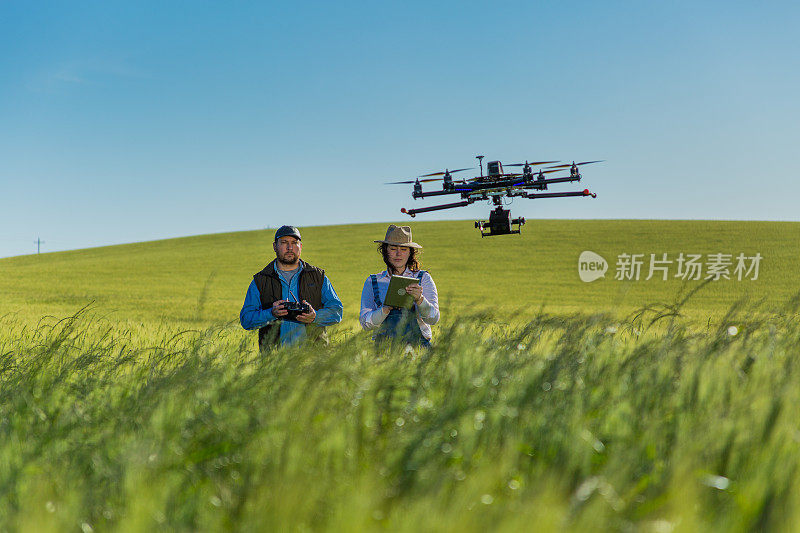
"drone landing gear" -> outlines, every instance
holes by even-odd
[[[503,209],[500,205],[490,212],[489,221],[475,221],[475,228],[480,230],[482,237],[491,236],[513,234],[521,234],[521,226],[525,224],[525,219],[521,217],[512,220],[510,210]],[[517,229],[512,229],[514,225]]]

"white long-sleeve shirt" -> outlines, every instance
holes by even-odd
[[[430,340],[432,335],[430,326],[437,323],[440,317],[437,288],[429,273],[425,272],[420,282],[422,289],[423,300],[421,304],[415,304],[414,308],[421,332],[426,339]],[[383,311],[382,305],[378,305],[375,301],[371,277],[369,275],[365,281],[361,298],[360,325],[366,330],[378,328],[387,316]],[[384,302],[391,276],[387,271],[376,274],[380,301]],[[414,272],[407,268],[402,275],[408,277],[417,277],[418,272]]]

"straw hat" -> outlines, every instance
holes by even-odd
[[[385,240],[375,240],[374,243],[383,243],[391,245],[410,247],[421,249],[422,246],[412,241],[412,237],[411,228],[408,226],[398,226],[391,224],[387,230]]]

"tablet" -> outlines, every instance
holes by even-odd
[[[405,308],[411,308],[414,302],[412,296],[406,293],[405,289],[409,284],[419,283],[418,278],[392,275],[383,305]]]

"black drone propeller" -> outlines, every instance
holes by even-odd
[[[600,162],[602,162],[605,160],[597,160],[595,161],[589,161],[577,163],[557,165],[548,167],[545,168],[570,168],[574,164],[578,166]]]
[[[505,164],[502,166],[507,167],[513,167],[529,165],[530,166],[538,166],[546,164],[555,163],[560,162],[557,160],[555,161],[536,161],[523,163],[511,164]]]
[[[392,182],[388,182],[385,184],[410,184],[418,182],[422,183],[436,181],[440,181],[444,179],[443,177],[441,178],[417,179],[402,181]],[[464,168],[452,170],[453,171],[448,170],[441,172],[436,172],[419,176],[421,178],[426,178],[430,176],[443,176],[448,173],[451,174],[468,170],[473,170],[474,166],[469,168]]]
[[[444,178],[432,178],[428,179],[418,179],[402,181],[392,182],[387,182],[384,184],[412,184],[418,182],[423,183],[436,181],[440,181]]]
[[[424,177],[435,176],[444,175],[448,173],[452,174],[455,173],[474,169],[474,167],[457,169],[450,171],[446,169],[446,171],[442,172],[436,172],[428,174],[422,175],[419,177]]]

